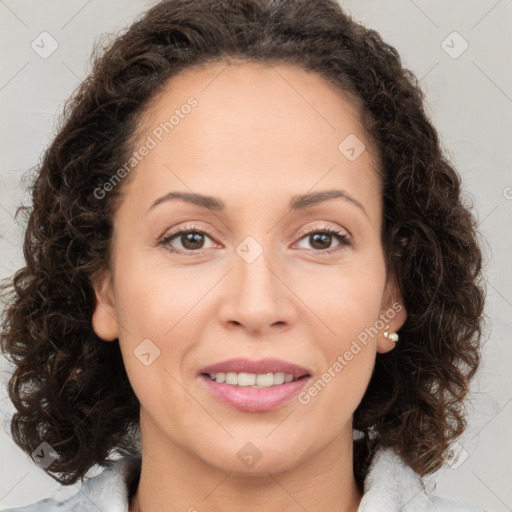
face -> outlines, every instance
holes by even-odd
[[[122,200],[113,220],[112,273],[104,272],[94,283],[97,303],[92,326],[103,340],[118,339],[129,379],[140,402],[143,443],[158,442],[162,450],[177,448],[210,466],[240,472],[285,470],[352,442],[352,416],[368,385],[377,352],[392,350],[393,343],[381,335],[386,325],[396,332],[406,319],[398,291],[387,278],[380,236],[382,213],[381,186],[355,107],[321,77],[291,66],[268,66],[242,63],[189,70],[174,79],[147,109],[140,123],[138,150],[140,159],[123,191]],[[202,371],[205,367],[234,358],[258,361],[270,357],[303,367],[308,373],[285,400],[264,410],[245,410],[217,398]],[[253,470],[240,463],[240,450],[255,450],[246,443],[252,443],[263,457]],[[210,197],[193,202],[168,194],[181,193]],[[249,393],[270,392],[240,386]]]

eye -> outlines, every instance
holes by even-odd
[[[210,238],[214,231],[208,231],[197,227],[193,225],[189,225],[165,236],[158,242],[158,246],[163,246],[171,252],[180,253],[201,254],[207,247],[204,246],[205,238]],[[301,237],[300,241],[307,240],[311,243],[313,251],[317,252],[330,254],[339,250],[343,247],[352,245],[350,238],[345,233],[329,227],[325,227],[321,229],[314,229],[301,233]],[[334,248],[330,248],[334,240],[339,243]],[[177,242],[181,247],[175,247]]]
[[[347,234],[332,228],[326,227],[321,229],[313,229],[302,234],[301,240],[308,240],[315,252],[322,252],[330,254],[339,250],[343,247],[353,245]],[[333,248],[330,247],[333,241],[337,241],[338,245]]]
[[[201,253],[204,248],[205,237],[211,239],[209,235],[213,233],[203,229],[198,228],[195,226],[191,225],[180,229],[165,236],[158,243],[158,245],[163,246],[172,252],[180,252],[185,253],[189,252],[196,253]],[[177,248],[172,246],[177,243],[182,246]],[[172,242],[175,240],[176,238],[176,242]]]

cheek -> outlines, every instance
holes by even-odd
[[[343,266],[326,268],[309,273],[301,279],[300,284],[296,289],[298,294],[304,301],[326,329],[322,329],[333,340],[337,340],[342,345],[348,340],[353,338],[377,321],[380,310],[385,283],[385,270],[378,260],[371,264],[365,265],[348,264]]]
[[[141,403],[150,404],[160,394],[166,394],[170,391],[182,393],[173,376],[181,380],[179,365],[194,344],[191,340],[200,339],[192,334],[201,324],[200,320],[201,308],[196,307],[212,285],[203,275],[195,279],[181,269],[149,265],[144,257],[135,252],[116,259],[116,311],[120,328],[119,340],[124,362],[132,386]]]
[[[118,260],[116,268],[116,308],[120,319],[125,325],[131,336],[161,338],[166,336],[179,320],[187,314],[201,299],[211,286],[207,275],[198,271],[196,279],[190,269],[183,270],[179,267],[174,268],[160,263],[155,264],[150,258],[144,258],[144,254],[140,255],[135,254],[131,257],[127,256]]]
[[[342,428],[350,423],[354,412],[360,403],[368,386],[374,366],[376,354],[376,345],[369,339],[362,341],[355,336],[351,336],[350,325],[347,321],[344,325],[339,324],[340,331],[335,341],[331,342],[322,338],[317,346],[322,355],[322,363],[320,372],[299,395],[299,402],[305,406],[310,420],[321,424],[325,436],[336,435]]]
[[[316,326],[320,325],[321,329],[311,329],[310,335],[322,356],[322,373],[319,377],[319,382],[311,388],[305,390],[312,400],[316,394],[323,395],[318,404],[322,403],[327,409],[338,412],[342,422],[355,410],[365,392],[373,370],[376,354],[375,324],[379,319],[382,296],[385,284],[385,268],[382,260],[375,257],[364,261],[362,257],[358,261],[352,260],[342,267],[328,269],[306,277],[301,282],[301,292],[305,301],[317,317]],[[309,400],[308,396],[304,396],[304,401]]]

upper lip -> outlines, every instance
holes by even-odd
[[[281,373],[290,374],[297,378],[310,374],[308,369],[286,361],[272,358],[267,358],[259,360],[252,360],[241,358],[234,358],[210,365],[205,367],[200,370],[200,374],[212,374],[220,372],[233,372],[238,373],[242,372],[255,374],[274,373]]]

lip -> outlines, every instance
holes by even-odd
[[[199,374],[209,374],[221,372],[233,372],[238,373],[243,372],[256,374],[273,373],[287,373],[293,375],[294,378],[299,378],[307,375],[311,375],[311,371],[303,367],[286,361],[273,358],[267,358],[256,361],[242,358],[234,358],[210,365],[201,369]]]
[[[301,391],[307,383],[311,380],[311,376],[306,376],[296,380],[278,385],[264,388],[253,388],[226,384],[217,382],[205,375],[200,375],[199,380],[204,384],[211,395],[222,403],[236,409],[246,412],[266,412],[277,408],[289,401]]]
[[[248,412],[266,412],[281,406],[298,394],[311,379],[311,373],[308,369],[290,362],[273,358],[267,358],[256,361],[242,358],[235,358],[210,365],[200,369],[199,378],[211,395],[222,403],[238,410]],[[255,374],[274,373],[292,374],[295,380],[274,386],[258,388],[231,385],[214,381],[207,374],[220,373],[234,372],[238,373],[243,372]]]

